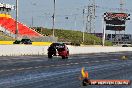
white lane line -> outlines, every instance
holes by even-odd
[[[70,63],[70,65],[73,65],[75,63]]]
[[[68,66],[71,64],[66,64]]]
[[[70,59],[74,59],[72,58],[67,58]]]
[[[54,67],[56,65],[51,65],[51,67]]]
[[[52,66],[42,66],[48,68]],[[38,68],[40,68],[39,66]]]
[[[56,65],[58,67],[62,65]]]
[[[40,68],[45,67],[43,66],[37,66]]]
[[[97,63],[101,61],[91,61],[93,62],[97,62]]]
[[[101,62],[99,61],[94,61],[97,62]]]
[[[79,57],[82,59],[86,58],[88,57]]]
[[[74,63],[76,65],[80,63]]]
[[[32,67],[27,67],[29,68],[24,68],[28,70],[34,68]]]
[[[19,69],[11,69],[14,70],[24,70],[26,68],[21,68]]]
[[[12,71],[10,70],[4,70],[7,72]]]
[[[13,71],[18,70],[16,69],[10,69]]]
[[[90,62],[82,62],[80,63],[88,64]]]
[[[117,59],[112,59],[115,60],[119,60]]]
[[[6,70],[0,70],[0,72],[4,72]]]
[[[37,69],[40,67],[33,67]]]
[[[101,60],[104,61],[110,61],[108,60]]]

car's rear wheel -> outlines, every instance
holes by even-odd
[[[52,57],[52,55],[50,54],[48,54],[48,58],[51,59]]]
[[[68,56],[65,58],[68,59]]]
[[[62,59],[66,59],[66,57],[64,56],[62,56]]]

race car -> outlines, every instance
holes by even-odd
[[[67,46],[65,45],[67,44],[61,43],[52,43],[48,49],[48,58],[50,58],[50,59],[54,56],[61,56],[63,60],[64,59],[68,59],[69,54],[69,50]]]

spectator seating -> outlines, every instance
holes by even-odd
[[[38,33],[34,30],[33,30],[25,25],[19,22],[18,23],[18,32],[19,36],[23,37],[21,36],[34,37],[42,37],[42,35]],[[14,34],[16,33],[16,20],[12,18],[2,17],[0,17],[0,26],[4,28],[8,31],[9,31]]]

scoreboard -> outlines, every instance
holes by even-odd
[[[126,21],[129,20],[130,20],[130,14],[124,13],[117,13],[111,12],[107,12],[105,13],[104,14],[104,20],[106,23],[106,30],[110,30],[119,31],[125,30],[126,27],[125,26]]]

